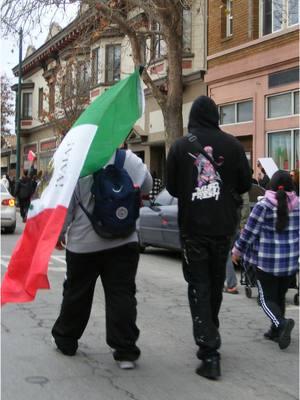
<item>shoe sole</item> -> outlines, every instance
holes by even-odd
[[[279,348],[283,350],[284,349],[288,347],[291,341],[291,332],[294,327],[295,323],[294,320],[290,319],[291,320],[287,320],[286,326],[281,334],[278,339],[278,342]]]
[[[134,362],[128,361],[118,361],[117,363],[120,369],[126,370],[130,370],[135,369],[136,366]]]
[[[205,373],[205,372],[201,370],[201,366],[195,370],[196,374],[198,374],[198,375],[206,378],[212,380],[217,380],[221,375],[220,370],[216,370],[211,373]]]

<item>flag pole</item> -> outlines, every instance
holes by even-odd
[[[19,59],[18,80],[17,105],[16,122],[17,122],[16,131],[16,137],[17,141],[16,148],[16,180],[18,180],[20,176],[20,153],[21,155],[20,146],[21,124],[21,94],[22,62],[22,50],[23,32],[22,28],[20,28],[19,33]]]

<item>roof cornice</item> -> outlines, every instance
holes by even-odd
[[[42,63],[45,59],[50,58],[56,53],[65,47],[72,42],[79,36],[82,26],[91,18],[96,16],[95,12],[92,8],[82,15],[73,20],[70,24],[59,32],[35,51],[22,61],[22,75],[26,74],[30,70],[38,64]],[[15,76],[18,76],[19,68],[17,64],[12,70]]]

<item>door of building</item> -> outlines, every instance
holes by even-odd
[[[237,138],[241,143],[242,144],[246,154],[248,160],[251,167],[253,168],[253,162],[256,160],[253,160],[253,153],[252,149],[253,141],[252,135],[247,135],[249,136],[237,136]]]
[[[150,168],[152,175],[155,171],[157,177],[161,179],[164,187],[165,183],[166,167],[165,144],[159,144],[161,145],[152,145],[150,149],[150,162],[151,168]]]

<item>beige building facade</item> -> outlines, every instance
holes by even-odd
[[[21,168],[28,168],[27,154],[31,150],[37,154],[37,170],[44,170],[54,153],[59,143],[59,139],[54,125],[42,118],[43,111],[50,110],[53,96],[57,96],[57,89],[53,88],[57,66],[68,64],[68,53],[77,46],[80,28],[89,19],[89,10],[86,16],[78,18],[61,31],[56,28],[54,36],[49,35],[48,40],[37,50],[31,48],[31,53],[26,56],[22,64],[22,91],[21,106],[22,110],[21,129]],[[86,83],[89,87],[89,97],[88,102],[92,101],[118,80],[127,77],[134,70],[129,41],[112,25],[97,37],[85,41],[89,43],[89,58],[86,62]],[[184,128],[186,128],[189,111],[193,100],[198,96],[206,93],[206,87],[204,83],[204,73],[206,66],[206,8],[204,0],[195,0],[191,9],[184,12],[184,56],[182,62],[184,87],[183,98],[183,114]],[[164,123],[162,113],[156,101],[145,87],[146,102],[144,115],[135,125],[128,141],[128,147],[143,159],[151,170],[156,172],[161,178],[165,178],[165,140]],[[156,44],[154,57],[150,52],[151,42],[145,42],[145,63],[152,78],[158,84],[163,83],[166,76],[167,66],[164,41],[158,36]],[[17,77],[19,68],[15,67],[14,72]],[[141,12],[134,9],[134,13]],[[16,84],[13,89],[18,89]]]

